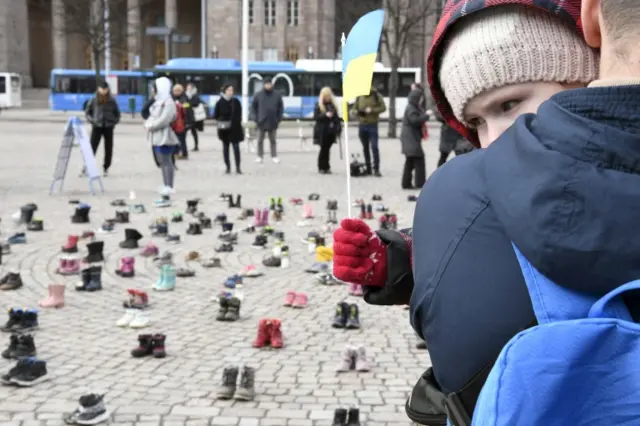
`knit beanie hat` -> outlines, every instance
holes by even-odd
[[[580,0],[570,0],[541,2],[521,0],[468,0],[464,2],[448,0],[435,34],[427,65],[431,91],[439,109],[448,124],[478,146],[477,134],[463,124],[463,110],[470,100],[484,91],[511,84],[530,82],[587,83],[596,79],[598,71],[598,53],[586,45],[579,27]]]

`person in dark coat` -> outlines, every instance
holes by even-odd
[[[183,159],[188,159],[189,156],[186,142],[186,133],[194,126],[193,111],[191,107],[189,99],[186,94],[184,88],[181,84],[174,84],[172,91],[172,96],[175,102],[181,105],[184,113],[185,129],[181,132],[175,132],[179,140],[180,153],[178,158]]]
[[[314,109],[314,118],[315,122],[314,129],[314,143],[320,146],[318,157],[318,170],[320,174],[331,174],[330,157],[330,151],[332,146],[341,132],[341,120],[338,114],[338,110],[332,90],[328,87],[324,87],[321,91],[319,96],[319,100]]]
[[[272,160],[275,164],[280,162],[277,153],[277,146],[276,144],[277,130],[284,115],[284,104],[281,95],[274,91],[273,84],[270,79],[265,79],[263,83],[263,90],[255,94],[253,98],[250,113],[252,120],[256,122],[258,133],[258,137],[257,141],[258,147],[258,154],[255,162],[262,163],[264,155],[264,143],[265,135],[268,135]]]
[[[94,156],[100,144],[101,139],[104,137],[104,152],[103,173],[106,177],[112,162],[114,135],[114,128],[119,123],[121,115],[116,101],[111,94],[109,86],[106,82],[102,82],[99,86],[96,94],[87,104],[85,110],[85,116],[87,120],[92,126],[90,141]]]
[[[435,113],[435,117],[441,124],[440,138],[439,147],[440,155],[437,166],[438,168],[445,164],[451,153],[454,152],[461,139],[463,139],[461,135],[448,125],[442,115],[436,111]]]
[[[186,96],[188,97],[193,120],[192,127],[189,129],[194,140],[194,147],[193,151],[199,151],[199,137],[198,132],[204,131],[204,123],[206,116],[206,108],[199,95],[197,87],[192,83],[188,83],[186,89]],[[196,120],[196,111],[201,109],[205,112],[204,118],[200,120]]]
[[[231,174],[230,151],[230,147],[232,148],[235,161],[236,173],[241,175],[241,157],[239,143],[244,140],[245,134],[242,122],[242,106],[239,100],[234,97],[234,87],[230,84],[225,84],[222,89],[222,95],[215,105],[214,114],[214,118],[217,122],[218,132],[218,136],[223,145],[223,153],[226,170],[226,174]]]
[[[407,189],[422,188],[426,179],[426,168],[425,164],[424,151],[422,147],[423,127],[425,123],[429,120],[429,116],[425,111],[425,100],[424,91],[420,88],[409,93],[407,106],[405,110],[400,138],[402,146],[402,152],[405,157],[405,161],[401,184],[403,189]],[[412,174],[415,169],[415,176],[414,183],[412,186]]]

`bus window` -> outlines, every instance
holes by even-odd
[[[7,86],[6,81],[6,77],[4,76],[0,76],[0,93],[6,93]]]
[[[293,96],[297,97],[316,96],[313,92],[313,80],[311,75],[307,73],[293,73],[289,75],[292,80],[294,87],[294,91]]]
[[[326,73],[313,73],[313,90],[310,96],[318,96],[320,92],[323,87],[330,87],[332,90],[335,96],[340,97],[342,96],[342,87],[341,74],[337,72],[335,73],[330,72]]]
[[[411,90],[411,86],[416,80],[415,72],[403,72],[398,74],[398,85],[396,93],[397,97],[407,97]]]
[[[379,94],[384,97],[389,97],[389,86],[388,86],[390,74],[385,72],[386,73],[374,73],[372,81],[372,87],[375,87]]]

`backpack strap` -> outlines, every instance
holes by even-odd
[[[592,307],[599,299],[598,295],[589,294],[558,285],[540,273],[526,258],[514,244],[513,246],[516,256],[520,265],[538,323],[542,324],[575,319],[587,318]],[[625,319],[629,317],[628,310],[621,298],[609,302],[603,308],[603,313],[606,317]]]

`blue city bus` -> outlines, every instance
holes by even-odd
[[[274,87],[283,97],[285,108],[285,118],[293,119],[300,118],[311,118],[320,90],[326,86],[330,87],[337,98],[337,103],[341,106],[342,87],[341,62],[332,60],[300,60],[295,63],[289,62],[260,62],[250,61],[248,65],[249,75],[249,84],[248,93],[250,97],[262,87],[262,80],[268,78],[272,80]],[[211,110],[220,95],[221,87],[227,83],[233,84],[238,95],[242,92],[242,67],[239,61],[232,59],[177,58],[168,61],[166,65],[158,65],[153,70],[155,77],[166,76],[175,82],[183,84],[194,83],[198,89],[203,101],[209,105]],[[398,87],[396,91],[396,115],[401,118],[407,103],[407,99],[412,83],[421,81],[421,68],[400,68],[398,72]],[[373,84],[388,104],[390,70],[378,62],[374,70]],[[382,117],[387,118],[386,112]]]
[[[116,99],[122,112],[129,112],[130,99],[135,100],[135,111],[139,112],[148,96],[150,86],[153,79],[162,76],[168,76],[173,82],[183,84],[194,83],[198,89],[202,99],[208,105],[210,114],[220,95],[222,85],[229,83],[235,87],[238,97],[242,91],[242,70],[241,63],[235,59],[189,58],[175,58],[150,70],[134,71],[110,71],[109,76],[110,86],[117,85]],[[272,80],[275,90],[282,94],[285,107],[285,118],[294,119],[311,119],[320,90],[326,86],[332,88],[340,108],[342,92],[341,62],[333,60],[300,60],[295,63],[289,62],[260,62],[252,61],[248,63],[249,74],[248,91],[251,102],[251,96],[262,88],[262,80],[268,78]],[[77,70],[55,69],[51,71],[51,88],[50,103],[51,109],[68,111],[82,110],[84,102],[94,94],[96,89],[95,73],[91,70]],[[420,82],[421,68],[399,68],[398,73],[398,86],[396,92],[396,116],[402,118],[412,82]],[[390,70],[378,62],[374,69],[373,84],[388,105]],[[386,112],[381,118],[388,117]]]
[[[96,93],[96,80],[95,71],[88,69],[53,69],[51,72],[49,105],[52,110],[63,111],[81,111],[86,101]],[[130,112],[130,104],[132,99],[135,103],[135,112],[140,112],[148,96],[150,83],[153,78],[153,72],[137,71],[109,71],[109,80],[119,107],[123,113]],[[101,75],[104,79],[104,71]]]

